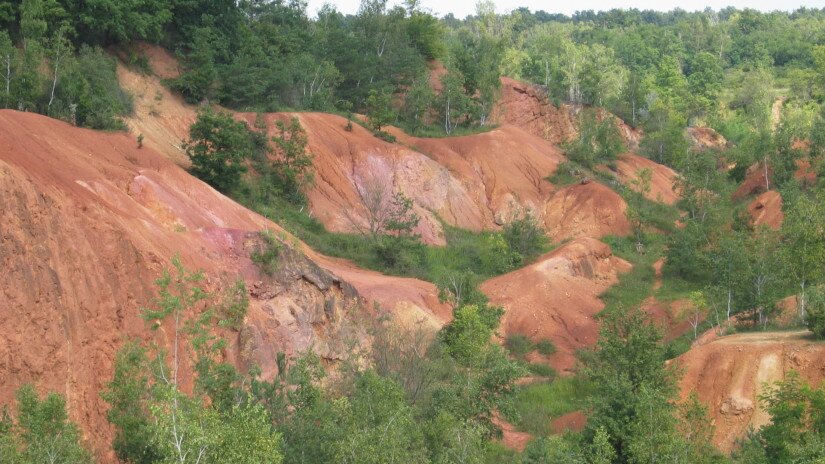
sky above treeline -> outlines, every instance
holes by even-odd
[[[782,10],[791,11],[803,6],[815,8],[825,8],[825,0],[681,0],[563,0],[497,0],[496,4],[498,12],[505,13],[519,7],[526,7],[534,11],[543,10],[549,13],[560,13],[568,15],[580,10],[607,10],[615,8],[633,8],[666,11],[678,8],[689,11],[703,10],[707,7],[717,10],[730,6],[738,8],[752,8],[764,11]],[[422,7],[440,17],[452,12],[459,19],[475,13],[476,0],[421,0]],[[361,0],[308,0],[308,12],[312,17],[323,4],[330,3],[336,6],[338,10],[344,13],[356,13]],[[403,4],[403,0],[390,0],[390,5]]]

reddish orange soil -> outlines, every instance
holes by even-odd
[[[570,105],[562,105],[558,107],[552,104],[541,87],[504,77],[501,80],[501,96],[492,113],[492,120],[498,124],[507,124],[519,127],[529,133],[547,140],[556,145],[571,141],[577,136],[576,119],[576,109]]]
[[[766,178],[766,171],[763,163],[757,163],[748,169],[744,180],[733,194],[732,196],[734,200],[741,200],[753,195],[759,194],[766,191],[771,184],[772,170],[768,166],[767,173],[767,181]]]
[[[571,141],[576,138],[578,134],[577,122],[578,113],[584,108],[580,105],[562,104],[557,106],[550,102],[544,89],[540,86],[519,81],[505,77],[501,77],[501,95],[492,113],[491,118],[494,123],[514,125],[523,129],[527,132],[559,145]],[[602,109],[598,109],[600,118],[607,117],[614,118],[617,126],[629,149],[637,149],[642,136],[641,130],[632,128],[620,119]]]
[[[491,303],[504,306],[505,311],[501,326],[503,335],[522,334],[534,341],[549,339],[556,345],[558,351],[549,358],[549,364],[561,371],[570,371],[575,365],[575,350],[595,344],[598,333],[598,325],[594,317],[604,306],[598,295],[617,282],[619,273],[629,270],[630,263],[613,256],[609,246],[592,238],[581,238],[572,241],[541,257],[534,263],[522,269],[488,280],[482,284],[481,289],[490,299]]]
[[[710,415],[716,426],[714,442],[722,451],[730,451],[738,438],[742,437],[750,427],[757,429],[769,421],[769,416],[757,400],[765,385],[782,380],[790,370],[796,370],[809,384],[818,385],[823,378],[822,366],[825,361],[825,344],[809,340],[810,332],[764,332],[746,333],[716,338],[704,343],[698,342],[690,351],[679,357],[677,362],[686,370],[680,385],[682,397],[686,397],[695,390],[701,401],[708,406]]]
[[[188,138],[189,127],[196,119],[196,108],[186,104],[180,96],[173,93],[160,83],[160,76],[170,75],[172,69],[169,60],[174,60],[163,49],[147,46],[145,51],[152,57],[165,59],[150,59],[150,64],[156,75],[144,75],[119,63],[117,68],[119,83],[132,94],[134,103],[134,114],[124,119],[134,139],[142,133],[144,137],[144,145],[164,155],[181,166],[188,167],[190,163],[181,147],[182,141]]]
[[[522,452],[530,441],[534,438],[531,434],[519,431],[511,424],[496,414],[493,419],[493,423],[501,429],[502,435],[500,442],[506,447],[515,451]]]
[[[729,146],[728,141],[720,134],[713,129],[708,127],[689,127],[687,130],[687,134],[695,150],[699,151],[708,149],[723,150]]]
[[[545,178],[555,172],[557,166],[565,160],[561,150],[549,142],[534,136],[515,126],[504,125],[489,132],[470,136],[426,139],[409,137],[399,133],[399,141],[428,156],[449,170],[451,174],[463,184],[484,216],[482,227],[489,229],[507,222],[526,209],[540,214],[543,202],[554,188]]]
[[[763,193],[758,196],[748,205],[748,211],[755,226],[764,225],[778,230],[783,222],[784,216],[782,209],[782,199],[780,195],[777,191],[771,190]]]
[[[569,238],[584,237],[600,238],[606,235],[628,235],[631,231],[631,226],[626,216],[627,205],[617,193],[600,183],[592,181],[585,184],[577,184],[556,191],[545,203],[541,219],[549,237],[556,242]]]
[[[639,189],[630,182],[637,180],[639,171],[645,169],[649,169],[652,174],[650,190],[646,197],[651,200],[660,202],[669,205],[675,204],[679,198],[677,194],[674,190],[674,184],[678,174],[670,168],[643,157],[637,155],[633,153],[627,153],[620,156],[616,163],[616,168],[619,179],[623,184],[638,191]]]
[[[796,161],[797,170],[793,176],[804,186],[810,187],[815,185],[817,180],[816,170],[811,165],[810,159],[806,158],[801,158]]]
[[[577,432],[581,432],[585,428],[587,421],[586,415],[581,411],[573,411],[552,420],[551,425],[553,432],[557,434],[563,434],[568,431]]]
[[[0,112],[0,250],[0,326],[0,403],[9,403],[16,388],[31,381],[42,391],[56,391],[66,396],[71,418],[79,423],[99,462],[112,462],[111,430],[105,419],[106,404],[97,395],[111,376],[114,353],[127,337],[150,337],[137,309],[150,303],[153,281],[176,253],[189,269],[203,269],[207,287],[218,293],[237,278],[245,279],[250,295],[250,310],[241,332],[224,332],[230,343],[223,356],[242,368],[252,362],[262,365],[265,375],[274,375],[277,351],[293,353],[311,346],[323,357],[332,360],[348,357],[350,342],[366,341],[362,315],[371,311],[373,302],[408,319],[425,320],[435,328],[450,316],[448,309],[437,301],[437,291],[432,284],[361,271],[348,263],[318,256],[270,222],[240,206],[193,177],[147,146],[139,150],[133,136],[121,133],[103,133],[77,128],[42,116],[5,110]],[[286,240],[275,278],[263,275],[249,258],[260,230],[269,229]],[[355,310],[362,298],[366,297],[364,310]],[[295,251],[305,251],[314,262]]]
[[[575,135],[574,109],[551,106],[531,86],[503,78],[502,98],[496,113],[501,126],[489,132],[471,136],[428,139],[411,137],[394,128],[387,128],[400,142],[393,144],[382,141],[356,123],[351,131],[345,130],[346,120],[337,116],[317,113],[269,114],[265,117],[272,131],[274,121],[297,115],[308,134],[309,150],[314,157],[315,185],[308,194],[311,213],[332,231],[351,232],[365,228],[367,214],[364,199],[370,190],[381,190],[388,203],[394,193],[402,193],[413,200],[415,213],[422,219],[416,231],[427,244],[445,244],[442,222],[471,230],[494,230],[526,211],[531,211],[552,229],[548,234],[555,240],[579,236],[599,237],[607,233],[624,234],[629,230],[624,214],[626,206],[620,197],[602,185],[557,191],[546,179],[565,158],[555,144]],[[156,47],[144,46],[157,75],[145,76],[120,65],[119,74],[123,86],[135,94],[136,114],[126,120],[135,137],[143,133],[145,145],[158,151],[182,166],[189,165],[180,145],[196,115],[194,107],[186,104],[163,87],[158,76],[176,72],[174,57]],[[536,124],[561,130],[552,137],[542,131],[543,138],[536,136],[537,130],[522,114],[536,109],[540,114]],[[256,117],[251,114],[239,114],[251,124]],[[574,213],[570,207],[582,209]]]

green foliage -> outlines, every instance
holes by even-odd
[[[151,350],[157,354],[152,361],[147,358],[147,349],[136,342],[127,343],[118,353],[115,365],[115,376],[101,396],[112,406],[107,417],[116,429],[114,447],[120,458],[130,462],[178,462],[182,463],[213,462],[230,459],[234,462],[281,464],[281,436],[273,429],[269,413],[263,406],[239,402],[238,398],[250,395],[237,383],[238,376],[230,365],[216,362],[216,354],[224,347],[224,343],[211,334],[215,321],[207,302],[209,296],[201,287],[202,273],[187,271],[176,256],[172,261],[173,269],[165,271],[156,282],[157,292],[151,307],[142,310],[142,316],[153,323],[153,330],[165,325],[163,345],[170,347],[170,356],[155,344]],[[178,373],[186,355],[196,374],[195,391],[190,395],[181,390]]]
[[[592,437],[601,426],[609,434],[611,442],[620,460],[638,459],[644,461],[646,456],[658,450],[669,455],[675,452],[671,447],[677,435],[674,422],[672,401],[676,393],[676,373],[673,367],[665,366],[665,351],[660,343],[661,335],[642,310],[637,308],[626,309],[619,307],[604,314],[600,336],[593,354],[587,359],[585,373],[593,388],[593,393],[589,400],[592,413],[588,419],[587,434]]]
[[[228,327],[238,331],[243,327],[243,323],[249,307],[249,302],[246,285],[242,278],[238,278],[232,286],[227,289],[218,308],[220,320],[219,325],[223,327]],[[270,268],[272,265],[266,266]]]
[[[213,41],[215,40],[214,33],[211,29],[203,28],[196,31],[188,53],[181,55],[181,60],[184,70],[179,76],[169,82],[172,89],[181,93],[188,103],[198,103],[210,97],[214,90],[214,82],[217,77],[214,61]]]
[[[392,104],[392,94],[386,90],[376,90],[374,89],[370,91],[366,101],[366,115],[368,119],[370,127],[376,132],[380,132],[383,127],[392,123],[397,116]]]
[[[623,140],[614,119],[607,114],[600,118],[595,110],[583,110],[579,116],[579,138],[567,146],[567,153],[570,160],[586,167],[591,167],[600,163],[612,163],[624,149]]]
[[[485,356],[484,348],[488,345],[494,329],[498,326],[499,320],[504,311],[499,308],[493,308],[486,306],[468,305],[457,308],[454,312],[453,319],[442,331],[442,337],[448,353],[461,364],[469,366],[478,366]]]
[[[806,312],[805,323],[808,329],[818,338],[825,338],[825,289],[820,285],[810,289],[806,295],[809,300],[806,305]]]
[[[259,246],[250,253],[250,258],[259,268],[263,272],[268,275],[274,274],[277,270],[277,260],[281,250],[282,245],[271,231],[266,230],[259,233],[260,241]]]
[[[106,417],[115,428],[113,447],[120,460],[137,464],[145,464],[157,462],[161,458],[161,454],[153,442],[153,432],[150,412],[147,407],[150,397],[148,360],[145,348],[135,341],[130,341],[123,345],[116,355],[113,378],[105,390],[101,392],[101,397],[111,406]]]
[[[548,382],[542,382],[519,386],[515,391],[513,399],[513,413],[510,419],[517,428],[537,436],[545,436],[552,433],[551,422],[554,419],[571,412],[584,409],[587,404],[587,399],[592,393],[592,387],[585,379],[578,377],[559,376]]]
[[[541,437],[529,443],[523,454],[522,463],[527,464],[536,464],[559,463],[582,464],[587,462],[579,449],[573,444],[558,436],[551,436],[549,437]]]
[[[639,306],[651,293],[655,279],[655,273],[652,265],[660,257],[663,250],[662,238],[654,235],[649,235],[643,240],[646,244],[645,253],[641,255],[637,250],[635,238],[605,237],[604,241],[610,245],[614,254],[630,262],[634,266],[631,270],[619,276],[619,283],[611,287],[600,296],[605,303],[604,312],[609,314],[622,308],[630,308]]]
[[[557,374],[556,370],[550,366],[542,363],[531,363],[527,365],[528,371],[533,375],[541,377],[551,378],[555,378]]]
[[[162,37],[163,29],[172,18],[170,3],[160,0],[138,0],[130,2],[120,2],[112,0],[102,0],[94,2],[63,2],[68,4],[67,12],[74,21],[78,36],[83,38],[84,42],[98,43],[104,45],[112,43],[127,43],[140,40],[151,41],[157,41]]]
[[[552,341],[548,339],[543,339],[535,344],[535,349],[541,354],[545,356],[550,356],[556,352],[556,348]]]
[[[401,111],[401,115],[408,123],[409,132],[416,133],[426,126],[429,121],[429,112],[434,102],[436,96],[429,82],[428,76],[422,76],[415,81],[405,95],[404,101],[404,105]]]
[[[414,46],[426,59],[433,60],[441,58],[446,52],[444,37],[445,32],[441,23],[433,15],[418,11],[412,11],[407,24],[407,31]]]
[[[532,214],[528,212],[522,216],[515,219],[504,225],[501,235],[507,245],[508,252],[513,253],[518,264],[530,262],[547,248],[548,240],[544,232],[539,226]]]
[[[506,337],[505,340],[504,345],[511,354],[518,358],[522,358],[534,349],[532,343],[526,336],[518,334],[513,334]]]
[[[372,371],[367,371],[356,379],[354,393],[350,399],[333,405],[333,409],[340,417],[338,422],[343,430],[342,436],[336,445],[335,461],[382,464],[387,463],[418,463],[424,461],[423,436],[412,415],[412,409],[405,403],[403,390],[391,380],[382,378]]]
[[[791,372],[785,380],[767,387],[760,397],[771,417],[771,422],[764,426],[758,431],[759,443],[763,449],[768,462],[810,462],[804,458],[812,455],[821,457],[825,419],[825,390],[811,388],[802,381],[797,373]]]
[[[17,413],[13,419],[5,408],[0,423],[0,456],[5,462],[18,463],[38,463],[51,462],[71,464],[87,464],[93,462],[90,453],[83,447],[81,435],[76,425],[69,421],[64,398],[56,393],[50,393],[41,400],[33,385],[25,385],[16,391]]]
[[[271,162],[270,179],[271,185],[276,189],[279,195],[296,204],[305,204],[306,200],[304,191],[311,186],[314,180],[312,169],[312,156],[307,152],[308,138],[297,117],[292,117],[288,125],[280,121],[275,123],[279,134],[271,139],[275,144],[275,159]]]
[[[220,191],[229,192],[235,189],[240,185],[242,173],[247,171],[243,161],[252,155],[254,147],[250,132],[246,124],[235,120],[229,113],[216,112],[208,108],[198,113],[198,118],[189,129],[189,140],[184,142],[183,146],[192,163],[191,172]]]

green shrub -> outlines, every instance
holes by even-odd
[[[511,354],[519,358],[522,358],[528,354],[532,349],[532,344],[526,336],[518,334],[514,334],[508,336],[505,340],[505,347],[509,350]]]
[[[556,352],[556,348],[552,341],[548,339],[543,339],[535,344],[535,349],[537,349],[539,353],[545,356],[550,356]]]
[[[568,157],[572,160],[584,166],[591,167],[599,163],[609,163],[615,160],[618,154],[625,150],[624,142],[614,119],[608,115],[601,117],[593,109],[584,109],[579,117],[579,138],[566,146]]]
[[[528,369],[533,375],[542,377],[555,378],[557,374],[556,370],[550,366],[540,363],[531,363],[527,366]]]
[[[228,288],[219,307],[221,318],[219,322],[219,326],[240,330],[248,310],[249,303],[246,285],[242,278],[238,278],[232,286]]]
[[[546,177],[545,180],[556,186],[566,186],[578,183],[588,176],[587,171],[578,164],[572,161],[565,161],[557,166],[556,171],[551,175]]]
[[[80,48],[76,60],[67,69],[65,77],[59,81],[56,91],[55,100],[47,112],[52,116],[70,121],[80,126],[96,129],[117,130],[126,128],[121,117],[133,113],[133,103],[131,95],[120,87],[118,83],[115,60],[108,56],[101,48],[84,46]]]
[[[192,162],[191,173],[223,192],[229,192],[236,189],[241,184],[241,174],[247,170],[243,162],[254,152],[252,133],[244,122],[236,121],[230,113],[215,112],[208,108],[198,113],[197,119],[190,128],[189,140],[184,142],[183,147]]]
[[[535,218],[529,212],[505,225],[502,231],[502,236],[507,244],[510,252],[520,257],[520,264],[530,261],[536,257],[545,250],[548,240],[542,228],[540,228]]]
[[[514,412],[510,420],[518,429],[532,434],[536,436],[546,436],[552,432],[551,425],[552,420],[570,412],[582,409],[586,406],[586,401],[591,389],[586,381],[578,377],[558,377],[550,382],[524,385],[517,388],[513,400]]]
[[[259,248],[252,251],[250,255],[251,260],[257,265],[261,271],[268,275],[272,275],[277,269],[277,261],[281,248],[281,244],[277,240],[271,231],[266,230],[259,233],[261,240]]]
[[[807,312],[805,320],[806,325],[811,332],[818,338],[825,338],[825,292],[821,286],[812,289],[809,293],[809,298],[806,307]]]
[[[397,140],[395,136],[385,131],[381,130],[378,130],[374,132],[375,136],[389,143],[395,143]]]

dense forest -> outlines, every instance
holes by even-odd
[[[290,360],[280,353],[276,379],[262,379],[257,369],[241,373],[219,356],[224,343],[212,329],[236,330],[248,306],[243,282],[221,294],[207,294],[202,276],[177,262],[156,283],[156,298],[142,312],[148,328],[171,323],[177,343],[169,351],[135,340],[118,351],[114,378],[100,394],[111,407],[107,416],[117,432],[113,447],[121,462],[356,463],[815,463],[825,458],[825,389],[809,386],[793,375],[761,397],[773,422],[743,438],[730,457],[718,452],[711,443],[713,427],[698,397],[680,401],[677,391],[680,370],[667,361],[686,351],[698,330],[761,330],[773,326],[777,300],[797,294],[799,320],[818,336],[825,335],[825,187],[796,174],[802,162],[821,179],[825,146],[825,8],[770,13],[729,8],[718,11],[583,11],[570,16],[520,9],[500,15],[491,1],[479,2],[476,14],[463,19],[433,16],[413,0],[391,8],[386,0],[364,0],[355,16],[326,5],[312,18],[301,0],[27,0],[0,2],[0,107],[40,113],[93,129],[123,130],[122,117],[133,111],[131,96],[118,86],[116,60],[149,74],[148,60],[132,46],[139,42],[157,43],[179,56],[181,74],[163,83],[190,103],[203,106],[184,146],[195,175],[247,206],[272,217],[319,252],[348,258],[365,267],[434,282],[454,308],[454,319],[431,340],[382,320],[371,323],[372,347],[330,370],[312,351]],[[408,198],[397,194],[390,210],[361,234],[331,234],[302,211],[313,172],[299,120],[278,124],[278,136],[268,140],[261,125],[251,127],[208,103],[239,112],[318,111],[340,114],[391,141],[386,125],[431,138],[491,130],[490,118],[503,75],[536,84],[554,104],[581,107],[578,137],[564,147],[568,158],[551,180],[558,185],[596,177],[615,187],[628,202],[633,236],[608,239],[615,252],[637,265],[664,254],[666,283],[691,298],[700,315],[691,334],[668,342],[638,307],[644,294],[608,295],[597,346],[579,354],[581,367],[574,378],[524,360],[526,351],[554,352],[552,342],[513,337],[494,343],[502,313],[477,288],[480,281],[526,264],[551,247],[529,213],[505,225],[500,232],[451,231],[444,249],[422,245],[412,233],[418,221]],[[92,462],[59,394],[40,399],[32,387],[24,387],[0,419],[0,462]],[[600,170],[626,149],[615,123],[599,107],[644,133],[638,153],[678,171],[678,207],[659,206],[641,196],[651,181],[643,174],[634,190],[616,184]],[[501,417],[519,424],[519,416],[541,401],[574,404],[589,416],[583,432],[537,435],[520,454],[499,444]],[[780,229],[753,227],[731,195],[751,169],[764,170],[764,181],[783,198],[785,221]],[[684,134],[687,127],[711,127],[728,139],[726,151],[693,149]],[[282,244],[271,234],[262,233],[263,249],[251,258],[264,270],[277,260]],[[538,398],[526,399],[516,381],[527,375],[556,379]],[[191,389],[178,379],[179,364],[187,362],[197,374]],[[623,277],[629,289],[642,270]]]

